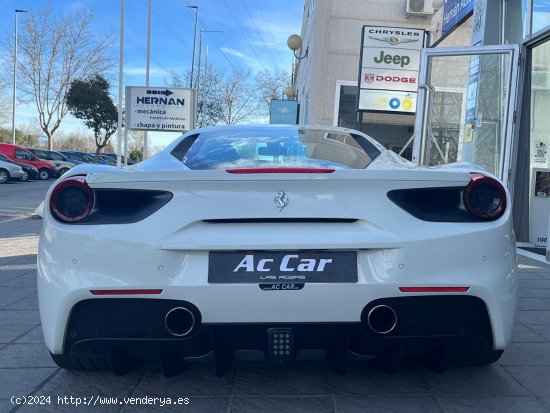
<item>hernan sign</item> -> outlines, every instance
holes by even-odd
[[[473,12],[474,6],[474,0],[445,0],[443,15],[442,35],[444,35],[453,29],[463,21],[469,14]]]
[[[359,82],[360,86],[358,104],[358,111],[380,111],[414,113],[416,109],[416,98],[420,59],[420,50],[424,45],[425,31],[417,29],[371,26],[363,26],[360,75]]]
[[[142,87],[138,87],[128,86],[126,90],[127,123],[129,129],[134,130],[163,131],[174,131],[181,132],[190,130],[194,128],[195,110],[195,101],[194,90],[190,89],[172,88]]]

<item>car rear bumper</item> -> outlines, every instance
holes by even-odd
[[[157,299],[112,298],[84,300],[76,304],[71,312],[62,353],[80,356],[109,358],[113,351],[124,354],[126,358],[149,360],[163,359],[162,353],[183,359],[191,360],[222,352],[225,357],[250,358],[261,361],[270,359],[270,331],[286,331],[294,337],[291,344],[280,341],[281,350],[288,348],[293,360],[330,357],[335,353],[365,357],[375,357],[397,351],[399,357],[418,356],[437,351],[444,351],[450,355],[493,350],[493,342],[491,324],[485,303],[475,296],[423,296],[380,299],[365,304],[358,323],[203,323],[199,308],[186,301]],[[172,309],[188,309],[193,315],[191,328],[185,328],[181,336],[176,335],[167,320]],[[387,325],[393,328],[380,332],[376,312],[382,305],[395,311],[396,319]]]
[[[160,248],[151,241],[131,240],[119,232],[126,228],[122,225],[72,226],[70,230],[48,218],[46,213],[38,254],[38,291],[41,319],[46,344],[53,354],[63,354],[70,320],[79,303],[91,300],[101,303],[112,298],[93,295],[91,290],[159,289],[161,294],[132,296],[132,300],[146,299],[152,301],[186,301],[199,308],[203,326],[240,325],[264,325],[275,326],[295,324],[360,324],[364,307],[378,300],[408,299],[417,297],[436,298],[457,296],[460,300],[476,299],[483,303],[483,313],[488,313],[491,344],[495,350],[504,349],[510,340],[515,312],[517,283],[515,242],[506,225],[475,233],[457,233],[456,225],[449,228],[453,233],[441,237],[396,241],[395,246],[378,247],[350,240],[350,232],[338,236],[338,242],[327,246],[331,250],[350,249],[350,244],[357,245],[358,282],[340,282],[306,283],[300,290],[263,290],[258,283],[208,283],[209,253],[210,247],[200,250],[169,250]],[[468,287],[467,291],[450,295],[446,293],[410,293],[401,291],[399,287],[422,287],[427,286]],[[285,250],[311,250],[316,241],[311,237],[302,241],[298,239],[301,233],[296,225],[296,237],[286,244]],[[242,230],[241,239],[245,240],[247,235],[254,236],[259,230]],[[263,249],[276,250],[277,246],[270,246]],[[202,247],[203,239],[194,239]],[[225,246],[217,250],[231,249]]]
[[[18,171],[12,170],[14,171],[9,171],[10,175],[10,179],[15,180],[19,180],[23,178],[24,176],[24,172],[22,171]]]

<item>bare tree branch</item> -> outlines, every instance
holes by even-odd
[[[112,63],[112,59],[107,52],[111,41],[110,34],[96,39],[91,30],[93,14],[80,9],[64,15],[54,15],[50,2],[44,8],[28,13],[22,21],[18,42],[18,74],[21,79],[19,83],[23,98],[35,103],[41,128],[48,138],[48,146],[51,150],[53,136],[60,126],[67,112],[66,97],[72,80],[82,80],[107,71]],[[13,62],[13,39],[8,39],[6,46]]]

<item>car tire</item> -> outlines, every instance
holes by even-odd
[[[40,169],[39,172],[39,179],[42,180],[46,180],[50,178],[50,172],[46,169]]]
[[[9,181],[10,177],[9,172],[3,169],[0,169],[0,184],[5,183],[8,181]]]
[[[29,180],[29,174],[25,171],[23,171],[23,175],[20,179],[20,181],[25,182]]]
[[[453,358],[453,365],[458,366],[485,366],[494,363],[499,360],[503,353],[503,350],[489,350],[485,351],[457,356]]]
[[[111,370],[112,368],[110,361],[106,358],[100,357],[94,357],[78,356],[67,354],[52,354],[50,353],[53,360],[60,368],[72,370],[86,370],[90,371],[101,370]]]
[[[58,171],[58,175],[59,177],[65,174],[69,169],[70,168],[62,168]]]

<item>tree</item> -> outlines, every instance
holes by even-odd
[[[135,162],[141,162],[143,159],[143,150],[141,149],[135,149],[128,153],[129,160],[130,159]]]
[[[110,138],[116,131],[118,126],[118,111],[109,93],[109,83],[101,75],[97,75],[87,80],[75,80],[72,82],[66,98],[66,104],[69,111],[77,118],[83,120],[87,127],[93,130],[96,146],[96,161],[98,161],[100,151],[107,145]]]
[[[30,123],[15,129],[16,140],[16,144],[22,146],[28,146],[35,147],[39,146],[39,132],[40,128],[37,128],[35,124]],[[7,129],[1,128],[0,131],[0,143],[7,143],[11,144],[13,140],[11,128]]]
[[[207,65],[205,72],[201,71],[199,77],[196,116],[196,127],[199,128],[223,123],[217,116],[218,110],[213,109],[219,107],[218,97],[223,84],[225,74],[223,71],[217,70],[211,65]],[[170,79],[165,79],[165,83],[167,87],[173,87],[184,88],[188,87],[191,71],[188,69],[183,77],[175,71],[170,71]]]
[[[8,120],[10,114],[12,110],[9,99],[6,92],[8,88],[5,83],[0,81],[0,123],[3,123]]]
[[[144,135],[144,131],[132,130],[128,130],[127,137],[127,149],[128,157],[132,160],[136,162],[141,162],[143,159]],[[148,153],[152,153],[149,151],[148,149]]]
[[[261,107],[262,114],[269,117],[271,105],[271,100],[276,99],[284,99],[284,88],[291,84],[291,77],[290,72],[286,72],[282,70],[275,71],[277,72],[261,71],[256,77],[256,82],[262,104]]]
[[[61,131],[56,136],[54,150],[61,149],[74,150],[86,152],[90,152],[94,150],[94,146],[91,141],[91,137],[88,129],[82,129],[75,131],[74,130],[68,133]]]
[[[22,21],[18,41],[18,73],[21,79],[18,86],[24,96],[32,99],[36,104],[41,129],[48,138],[48,148],[52,148],[52,137],[59,128],[68,110],[66,103],[66,95],[72,81],[86,79],[96,74],[104,72],[110,67],[112,60],[107,54],[110,43],[110,36],[99,37],[91,31],[93,14],[82,9],[71,8],[72,11],[64,15],[54,15],[51,9],[51,4],[47,4],[44,8],[28,13]],[[9,52],[6,63],[13,62],[13,39],[8,39],[6,48]],[[13,67],[8,71],[13,73]]]
[[[217,118],[224,124],[234,124],[245,123],[253,119],[259,115],[261,103],[258,91],[257,84],[251,81],[251,74],[250,70],[236,69],[222,81],[221,87],[217,92],[216,106],[212,108]]]
[[[212,125],[244,123],[258,121],[259,117],[268,117],[272,99],[282,99],[283,90],[289,83],[290,75],[282,70],[275,72],[264,71],[253,77],[250,70],[237,69],[228,74],[224,70],[219,70],[208,64],[200,73],[198,85],[197,108],[197,127],[203,127]],[[176,87],[185,88],[189,83],[190,69],[183,76],[173,70],[165,81],[166,87]]]

